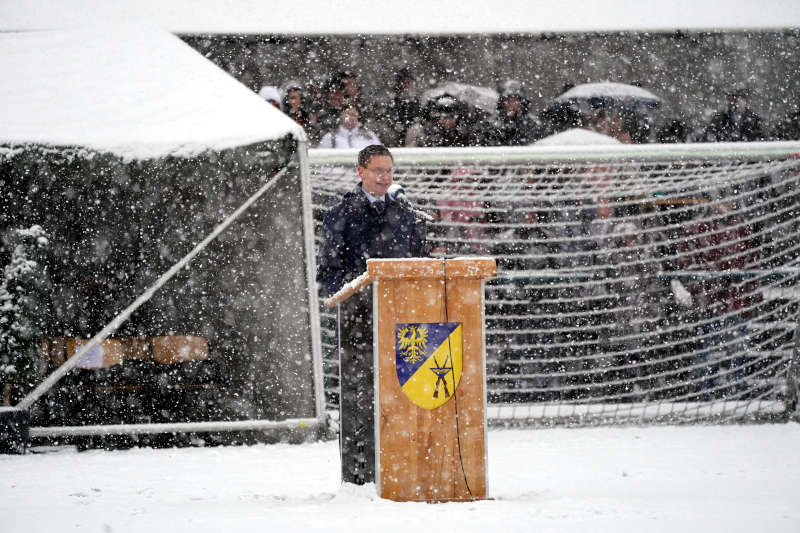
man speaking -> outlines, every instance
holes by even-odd
[[[330,295],[366,271],[366,261],[370,258],[394,258],[427,257],[428,252],[422,224],[418,223],[412,211],[391,198],[387,192],[393,182],[393,158],[389,150],[381,145],[371,145],[359,151],[357,171],[362,182],[326,212],[323,223],[323,234],[318,256],[317,280]],[[340,370],[340,447],[343,481],[358,484],[374,482],[375,466],[372,309],[372,288],[356,294],[339,305],[337,314]]]

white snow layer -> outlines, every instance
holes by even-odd
[[[622,101],[627,100],[651,102],[661,102],[661,98],[649,91],[640,87],[623,83],[609,82],[582,83],[570,89],[559,96],[555,100],[560,102],[567,101],[574,98],[581,99],[588,99],[594,97],[610,97]]]
[[[0,144],[37,144],[85,147],[114,153],[129,159],[146,159],[168,155],[187,156],[210,149],[219,150],[279,138],[291,133],[297,138],[305,138],[302,128],[177,38],[164,30],[144,25],[117,25],[101,27],[0,34],[0,102]]]
[[[800,453],[800,424],[775,425],[649,427],[521,430],[492,430],[488,434],[489,501],[444,504],[398,503],[376,498],[373,487],[340,486],[337,442],[184,449],[135,449],[115,452],[93,451],[0,456],[0,531],[32,533],[61,531],[118,533],[247,532],[405,532],[415,531],[480,532],[665,532],[767,532],[800,532]]]
[[[800,28],[800,11],[795,0],[732,1],[728,0],[607,0],[600,2],[589,0],[507,0],[499,4],[484,0],[408,0],[376,3],[370,0],[296,0],[290,3],[268,2],[260,0],[87,0],[0,0],[0,30],[60,28],[83,23],[88,17],[110,21],[147,20],[176,33],[305,34],[430,34],[640,31],[774,29]]]
[[[531,144],[531,146],[575,146],[598,145],[623,144],[619,140],[600,133],[585,129],[579,128],[572,128],[567,130],[541,139]]]

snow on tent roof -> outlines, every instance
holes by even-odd
[[[80,146],[114,153],[128,159],[144,159],[172,155],[187,156],[211,149],[219,150],[294,135],[297,139],[305,138],[303,130],[290,119],[214,65],[176,37],[161,29],[129,25],[123,26],[14,33],[0,33],[0,94],[0,144],[15,145],[32,143],[59,146]]]
[[[555,134],[554,134],[534,142],[531,146],[575,146],[598,145],[621,144],[619,140],[596,132],[580,128],[574,128]]]
[[[800,27],[800,11],[795,0],[763,0],[756,2],[721,0],[613,0],[593,2],[582,0],[508,0],[499,5],[485,0],[438,0],[434,2],[415,0],[376,3],[372,0],[296,0],[288,4],[253,0],[220,1],[215,0],[46,0],[0,0],[0,30],[56,28],[85,23],[86,17],[102,17],[105,21],[144,19],[176,33],[292,34],[444,34],[641,31],[790,29]]]

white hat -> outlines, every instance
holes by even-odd
[[[268,101],[273,101],[280,104],[281,98],[277,87],[273,86],[263,86],[258,92],[259,96]]]

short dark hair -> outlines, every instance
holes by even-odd
[[[358,166],[363,167],[367,166],[373,156],[388,156],[393,159],[391,152],[384,145],[374,144],[366,147],[361,150],[358,155]]]

